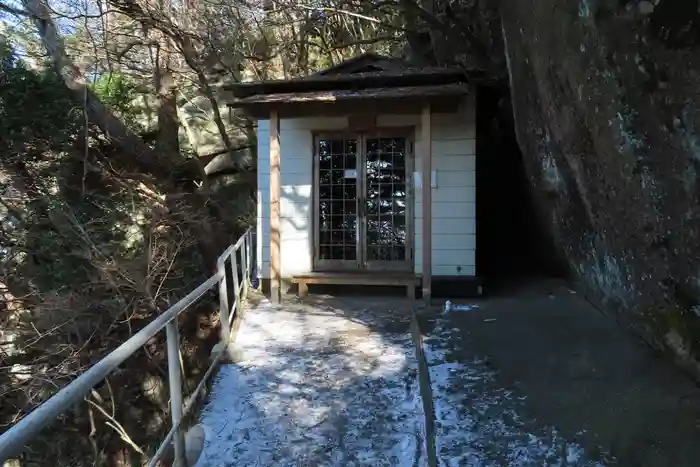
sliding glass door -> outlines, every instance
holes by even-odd
[[[412,140],[407,133],[378,132],[374,133],[338,135],[318,135],[315,140],[315,243],[314,265],[317,270],[379,270],[408,271],[413,269],[412,239],[413,199],[409,181],[412,168]]]

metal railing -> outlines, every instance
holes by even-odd
[[[165,327],[167,338],[167,357],[172,427],[149,463],[149,467],[154,467],[173,444],[175,466],[186,467],[184,434],[181,420],[192,410],[208,379],[223,357],[230,341],[232,321],[247,293],[252,270],[252,256],[253,230],[249,229],[233,244],[217,260],[217,272],[173,306],[161,314],[150,323],[26,416],[0,436],[0,465],[23,450],[24,446],[74,405],[82,401],[92,388],[104,379],[121,364]],[[189,397],[183,403],[182,375],[177,317],[218,284],[219,288],[221,340],[213,359],[202,379]],[[229,306],[228,283],[229,278],[233,285],[233,301]]]

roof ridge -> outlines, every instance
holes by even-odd
[[[394,65],[399,65],[399,67],[392,66],[391,68],[410,68],[406,62],[398,58],[380,54],[372,51],[369,51],[364,53],[343,61],[339,63],[326,68],[307,76],[307,78],[332,75],[337,74],[351,74],[358,71],[364,66],[370,66],[374,63],[379,64],[382,62]]]

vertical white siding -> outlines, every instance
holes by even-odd
[[[433,235],[433,275],[473,275],[475,270],[475,129],[473,104],[466,102],[459,114],[433,114],[432,133],[433,168],[437,170],[437,188],[433,189],[432,205]],[[281,167],[281,266],[283,278],[310,271],[312,260],[312,233],[313,130],[340,130],[346,128],[347,118],[314,118],[282,119],[280,123]],[[258,244],[257,248],[258,268],[261,277],[269,278],[269,122],[261,119],[258,123]],[[416,136],[420,138],[420,115],[380,115],[377,120],[378,126],[416,126]],[[415,190],[415,270],[421,272],[421,188]],[[420,167],[420,158],[418,154],[413,167]]]
[[[476,228],[475,215],[475,187],[476,183],[475,160],[475,140],[476,136],[475,117],[475,107],[471,99],[465,101],[458,116],[451,114],[434,114],[432,120],[432,166],[437,172],[437,187],[432,189],[432,275],[439,276],[475,275]],[[422,207],[420,189],[416,189],[415,198],[416,202],[415,239],[416,250],[415,257],[415,268],[417,273],[422,270]],[[416,154],[415,167],[421,167],[420,154]],[[420,127],[420,120],[417,116],[417,126]],[[421,132],[417,130],[416,135],[420,137]],[[417,140],[416,147],[420,147]]]
[[[347,127],[347,118],[316,117],[312,118],[280,119],[281,220],[281,273],[284,278],[311,271],[312,258],[312,224],[313,142],[312,130],[341,130]],[[258,212],[257,234],[259,239],[257,256],[258,260],[258,270],[261,277],[269,278],[270,272],[269,256],[270,252],[269,219],[270,212],[269,203],[270,198],[269,187],[269,120],[259,120],[258,125]]]

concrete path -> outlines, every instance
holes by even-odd
[[[402,467],[571,466],[692,467],[700,464],[700,391],[666,362],[657,358],[619,326],[562,285],[545,283],[477,301],[456,301],[468,306],[445,313],[442,306],[415,310],[416,303],[390,297],[366,298],[311,296],[300,302],[292,300],[277,308],[264,301],[245,315],[234,351],[237,362],[221,368],[200,419],[208,435],[198,466],[398,466]],[[417,355],[411,332],[411,316],[419,317],[423,352]]]
[[[379,314],[375,308],[349,305],[340,309],[318,303],[314,306],[287,304],[279,308],[264,302],[245,315],[236,343],[237,363],[223,366],[214,382],[212,394],[199,420],[206,427],[207,441],[197,467],[254,466],[383,466],[417,467],[426,465],[423,428],[424,419],[418,386],[418,371],[409,330],[409,316],[384,307]]]
[[[652,351],[631,332],[593,307],[560,281],[538,281],[500,291],[497,295],[477,300],[456,300],[470,309],[461,311],[426,310],[421,316],[433,384],[444,388],[436,390],[438,417],[444,421],[438,441],[441,458],[452,451],[450,442],[465,442],[463,432],[475,433],[474,439],[459,447],[468,459],[481,459],[478,463],[466,460],[459,465],[542,465],[544,459],[567,460],[569,465],[589,465],[596,462],[627,467],[697,467],[700,462],[700,389],[669,362]],[[543,465],[562,465],[549,460]],[[528,457],[538,461],[530,464]]]
[[[503,385],[497,380],[498,373],[485,356],[466,355],[459,352],[464,343],[460,335],[461,329],[454,324],[461,319],[460,314],[480,315],[479,305],[468,305],[448,312],[440,311],[431,315],[431,330],[424,338],[424,351],[428,366],[436,421],[435,437],[438,465],[442,467],[471,466],[477,467],[488,466],[599,466],[612,464],[612,458],[600,449],[592,457],[579,442],[576,435],[584,434],[582,430],[567,437],[554,426],[549,426],[527,416],[526,403],[527,397],[511,388]]]

